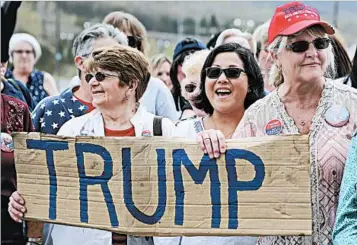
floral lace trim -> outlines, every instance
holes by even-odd
[[[298,129],[295,124],[295,123],[291,117],[287,114],[285,106],[281,101],[277,92],[277,88],[273,93],[272,96],[272,100],[273,108],[275,108],[278,113],[277,113],[288,131],[289,134],[299,134]]]

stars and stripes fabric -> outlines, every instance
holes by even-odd
[[[52,134],[57,134],[58,131],[64,123],[71,119],[85,114],[89,107],[79,101],[73,94],[73,88],[68,88],[59,95],[47,97],[38,103],[38,104],[32,113],[32,118],[36,133],[37,132]]]

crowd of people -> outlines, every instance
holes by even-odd
[[[78,72],[67,89],[59,93],[55,80],[48,72],[36,70],[35,66],[41,55],[41,48],[36,38],[26,33],[13,34],[19,2],[6,2],[2,7],[1,97],[1,146],[2,244],[31,244],[60,245],[70,244],[187,245],[212,244],[232,245],[236,244],[283,245],[343,245],[356,244],[357,238],[357,49],[352,61],[348,56],[343,39],[333,26],[321,20],[318,10],[299,2],[290,2],[277,7],[271,19],[256,28],[252,34],[238,29],[228,29],[214,35],[207,45],[196,39],[187,37],[177,43],[172,58],[160,53],[151,58],[147,57],[147,35],[145,27],[135,16],[121,11],[111,12],[99,23],[83,30],[73,42],[74,68]],[[107,136],[118,137],[165,136],[195,139],[204,153],[215,159],[226,152],[226,139],[280,135],[302,134],[309,135],[312,218],[312,236],[216,237],[138,237],[94,229],[55,224],[30,223],[22,220],[26,212],[26,201],[16,190],[16,174],[11,133],[32,131],[65,136]],[[29,234],[25,231],[31,226],[36,232]]]

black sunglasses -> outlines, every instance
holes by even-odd
[[[225,76],[230,79],[234,79],[239,78],[241,73],[245,73],[243,69],[234,67],[222,69],[218,67],[207,67],[206,70],[206,76],[211,79],[217,79],[224,71]]]
[[[311,42],[307,41],[298,41],[286,46],[287,49],[292,51],[296,53],[300,53],[304,52],[309,49],[310,42],[311,43],[312,43],[316,49],[320,50],[325,49],[328,47],[331,42],[332,41],[328,38],[317,38]]]
[[[98,72],[94,74],[95,75],[89,73],[85,75],[85,79],[88,84],[92,78],[95,77],[95,78],[98,82],[102,82],[107,77],[115,77],[119,78],[119,76],[110,74],[106,74],[101,72]]]
[[[135,48],[139,50],[140,50],[141,46],[141,42],[142,38],[137,36],[127,36],[128,41],[128,45],[133,48]]]
[[[196,90],[197,85],[192,83],[188,84],[186,84],[185,87],[184,86],[186,92],[190,93],[194,92],[195,88]]]

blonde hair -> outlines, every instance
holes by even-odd
[[[141,98],[145,91],[147,87],[150,78],[150,74],[148,70],[149,63],[144,54],[136,49],[127,46],[119,45],[107,47],[97,49],[93,51],[92,55],[89,59],[85,61],[85,65],[89,72],[93,72],[99,69],[101,69],[114,72],[118,74],[120,82],[119,81],[119,86],[131,86],[134,81],[138,83],[135,96],[137,102]]]
[[[270,24],[270,20],[268,20],[268,21],[258,26],[254,31],[252,35],[252,36],[257,43],[261,43],[261,45],[262,45],[267,42],[268,42],[268,32]]]
[[[139,48],[139,50],[145,54],[147,51],[147,42],[146,37],[147,33],[145,28],[143,24],[134,16],[128,13],[121,11],[117,11],[109,13],[105,18],[104,17],[103,23],[112,25],[113,26],[117,28],[124,33],[130,33],[134,36],[142,38],[141,39],[141,44]]]
[[[255,53],[256,53],[256,42],[251,34],[247,32],[243,32],[238,29],[234,28],[230,28],[232,29],[227,29],[225,30],[218,36],[215,47],[217,47],[223,44],[225,39],[232,36],[235,37],[240,37],[246,39],[249,45],[252,52]]]
[[[182,65],[182,71],[186,76],[195,75],[200,75],[201,73],[202,68],[205,61],[210,52],[209,50],[199,50],[201,51],[197,51],[187,56],[184,61]]]
[[[267,48],[270,54],[267,59],[271,58],[272,54],[278,54],[285,48],[287,44],[289,39],[293,38],[305,32],[309,35],[313,37],[328,37],[324,30],[321,26],[315,25],[301,31],[295,34],[288,36],[279,36],[275,38],[271,44]],[[283,73],[281,67],[277,66],[276,62],[274,62],[271,68],[268,81],[270,85],[277,87],[283,83],[284,81]],[[332,45],[327,48],[327,67],[324,76],[329,78],[333,78],[335,74],[336,70],[334,60],[334,55]]]
[[[154,55],[150,60],[150,64],[149,69],[151,73],[154,73],[163,63],[168,62],[171,66],[171,62],[167,56],[163,54],[156,54],[158,55]]]
[[[200,79],[201,71],[202,69],[206,59],[210,52],[210,50],[201,50],[193,53],[187,56],[184,61],[182,65],[182,71],[186,76],[181,82],[181,93],[184,98],[189,101],[191,101],[187,92],[185,89],[185,85],[189,83],[190,82],[195,82],[198,89],[200,86]],[[193,77],[194,81],[191,80]],[[195,90],[198,91],[200,90]]]

